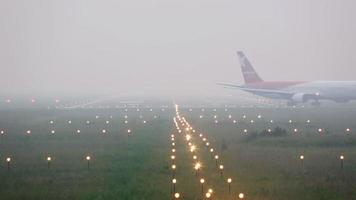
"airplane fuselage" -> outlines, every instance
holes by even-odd
[[[280,99],[293,100],[293,96],[300,94],[300,95],[305,94],[304,95],[308,94],[309,98],[305,100],[311,99],[320,100],[332,100],[338,102],[346,102],[356,99],[356,81],[313,81],[309,82],[305,81],[290,81],[286,82],[262,82],[246,84],[240,87],[241,89],[254,94],[265,97],[275,99]],[[264,92],[264,90],[270,91],[272,92]],[[274,92],[274,91],[279,91],[282,93]]]

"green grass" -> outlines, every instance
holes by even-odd
[[[7,134],[0,136],[0,157],[1,161],[0,176],[0,199],[79,199],[162,200],[170,199],[171,181],[170,161],[171,149],[170,134],[174,133],[173,120],[173,109],[163,112],[157,109],[152,112],[145,108],[138,112],[132,109],[125,113],[123,109],[55,110],[10,110],[3,110],[0,116],[0,126]],[[193,142],[199,146],[198,155],[203,165],[200,175],[206,179],[205,189],[214,188],[214,199],[234,199],[227,195],[226,177],[233,177],[232,192],[235,198],[237,193],[242,192],[246,194],[246,199],[274,199],[356,199],[355,185],[356,177],[356,134],[352,133],[348,135],[343,132],[346,127],[356,130],[353,124],[355,118],[354,111],[337,108],[330,110],[318,108],[314,110],[260,109],[243,109],[239,108],[226,111],[219,109],[215,112],[210,108],[203,112],[194,108],[192,113],[183,108],[181,112],[196,129],[203,132],[219,155],[225,167],[222,179],[215,167],[215,160],[195,135]],[[184,199],[199,199],[201,194],[200,185],[193,169],[193,160],[183,136],[176,133],[177,190],[181,193]],[[247,140],[250,132],[261,131],[265,128],[279,126],[288,130],[288,135],[281,137],[255,137]],[[12,157],[11,169],[7,171],[5,159],[8,155]],[[342,152],[346,157],[342,171],[338,157]],[[301,153],[306,157],[303,170],[298,158]],[[240,121],[234,125],[227,117],[228,113]],[[45,159],[49,154],[53,159],[49,170]],[[319,127],[325,128],[326,132],[320,135],[314,132]],[[214,114],[218,115],[219,124],[212,124]],[[92,156],[88,170],[85,155]],[[290,130],[295,127],[301,131],[297,134],[291,134]],[[124,114],[128,115],[129,124],[124,124]],[[250,131],[246,136],[241,133],[245,128]],[[31,135],[24,135],[28,128],[32,131]],[[305,122],[306,118],[313,121],[308,126]],[[253,126],[248,121],[253,118],[256,122]],[[242,114],[247,114],[248,118],[242,121]],[[53,135],[49,133],[53,128],[57,132]],[[127,129],[132,129],[132,134],[128,136]],[[106,129],[108,133],[103,135],[101,129]],[[80,135],[74,133],[77,129],[81,130]],[[50,119],[55,121],[54,125],[49,124]],[[263,119],[255,118],[262,113]],[[159,115],[157,119],[152,118],[154,114]],[[293,124],[288,123],[289,118],[293,120]],[[204,119],[199,119],[200,114],[204,115]],[[147,120],[146,124],[141,123],[143,119]],[[268,123],[270,119],[274,120],[273,124]],[[84,122],[91,120],[89,126]],[[68,124],[67,120],[72,120],[72,124]],[[100,118],[94,119],[97,114]]]

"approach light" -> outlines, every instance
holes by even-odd
[[[207,200],[208,199],[211,197],[211,193],[207,192],[205,196],[206,196]]]

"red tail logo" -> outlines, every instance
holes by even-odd
[[[259,77],[259,76],[254,69],[251,64],[243,53],[244,52],[239,51],[237,52],[241,66],[242,73],[246,84],[260,82],[264,81]]]

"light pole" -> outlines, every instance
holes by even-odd
[[[49,170],[50,168],[50,163],[52,159],[49,155],[46,159],[47,161],[47,166]]]
[[[204,178],[202,178],[200,179],[201,187],[201,195],[203,198],[204,192],[204,185],[205,181]]]
[[[305,159],[304,155],[300,155],[299,157],[301,164],[302,170],[304,167],[304,159]]]
[[[344,159],[345,159],[344,155],[340,155],[340,165],[341,169],[343,169],[344,163]]]
[[[229,178],[227,180],[229,191],[229,195],[231,195],[231,186],[232,180],[233,179]]]
[[[91,157],[90,156],[86,156],[87,164],[87,168],[90,169],[90,163]]]
[[[11,157],[7,157],[6,159],[7,165],[7,169],[10,170]]]
[[[177,182],[178,181],[174,178],[175,179],[172,179],[173,193],[176,193],[176,186],[175,186]]]
[[[215,165],[217,169],[218,166],[218,162],[219,156],[217,155],[215,155],[214,159],[215,157]]]
[[[175,172],[176,168],[176,165],[174,164],[172,164],[171,169],[172,167],[172,171],[173,179],[175,176],[175,174],[176,170]]]
[[[224,166],[222,165],[219,166],[220,173],[221,179],[223,176],[223,172]]]
[[[199,173],[199,169],[201,168],[201,164],[198,162],[197,162],[194,167],[194,168],[196,171],[196,177],[198,177]]]
[[[175,159],[175,155],[171,155],[172,164],[174,164]]]

